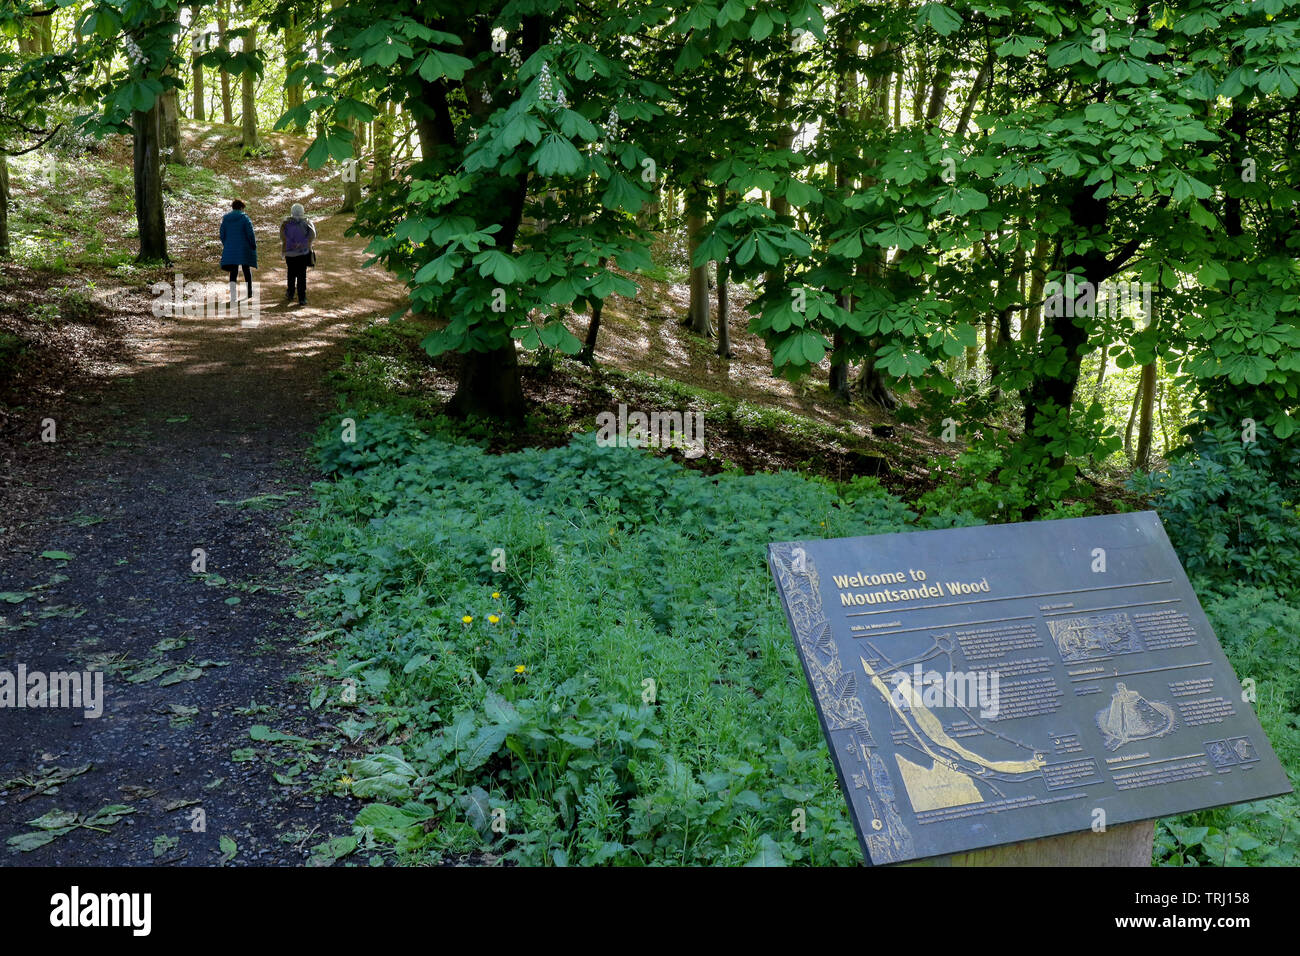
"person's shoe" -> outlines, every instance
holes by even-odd
[[[306,305],[306,301],[305,297],[298,299],[298,303],[301,307],[302,306]]]
[[[294,292],[291,288],[290,290],[286,292],[285,299],[286,302],[291,302],[294,296]]]

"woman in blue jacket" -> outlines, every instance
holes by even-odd
[[[232,202],[232,211],[225,214],[220,225],[220,238],[223,244],[221,267],[230,274],[230,301],[234,304],[237,300],[237,274],[241,265],[246,283],[249,299],[253,296],[251,270],[258,266],[255,234],[251,220],[243,211],[245,204],[238,198]]]

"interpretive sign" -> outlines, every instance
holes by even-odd
[[[1234,676],[1155,512],[770,544],[769,560],[864,853],[871,864],[899,862],[1087,830],[1289,793],[1291,788],[1249,705],[1253,683]]]

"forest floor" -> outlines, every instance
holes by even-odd
[[[343,236],[351,217],[336,214],[338,183],[297,166],[302,140],[271,134],[269,156],[238,159],[227,128],[189,126],[190,190],[167,203],[171,269],[99,265],[5,266],[0,281],[0,672],[103,672],[103,715],[86,717],[80,709],[0,707],[0,818],[0,862],[15,864],[288,864],[323,858],[311,851],[331,836],[349,832],[358,804],[318,777],[320,769],[352,751],[346,732],[317,720],[301,676],[319,648],[297,606],[310,574],[288,570],[287,523],[310,502],[312,435],[335,401],[326,376],[343,362],[347,336],[383,320],[405,300],[402,285],[377,268],[364,270],[364,240]],[[941,449],[920,431],[893,442],[887,415],[835,406],[821,379],[802,389],[772,378],[766,348],[736,317],[731,363],[680,326],[682,287],[667,281],[650,284],[644,298],[607,308],[597,360],[615,370],[675,381],[798,413],[849,438],[792,437],[734,416],[709,436],[708,468],[729,461],[750,469],[807,466],[833,477],[889,472],[899,483],[924,483],[923,456]],[[261,315],[255,326],[232,317],[153,316],[155,282],[202,281],[226,290],[217,262],[216,224],[236,189],[261,233]],[[14,177],[19,216],[49,215],[49,242],[59,241],[73,264],[85,251],[85,237],[64,226],[68,216],[124,252],[134,245],[128,205],[100,182],[46,182],[36,191]],[[608,378],[566,361],[558,373],[525,367],[526,393],[546,411],[556,441],[617,399],[651,402],[652,387]],[[276,225],[294,201],[304,202],[317,222],[320,267],[310,273],[307,307],[286,304]],[[428,363],[422,387],[433,397],[451,394],[453,365]],[[129,155],[118,142],[108,154],[129,175]],[[196,548],[204,553],[204,572],[195,571]]]

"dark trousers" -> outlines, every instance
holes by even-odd
[[[286,256],[286,262],[288,274],[288,283],[287,298],[292,299],[295,294],[295,287],[298,300],[300,304],[305,304],[306,296],[306,273],[310,260],[310,254],[297,256]]]
[[[251,269],[248,264],[242,265],[243,275],[247,285],[248,296],[251,298],[252,294],[252,286]],[[238,271],[241,267],[236,265],[228,265],[223,267],[229,275],[229,282],[236,282]]]

